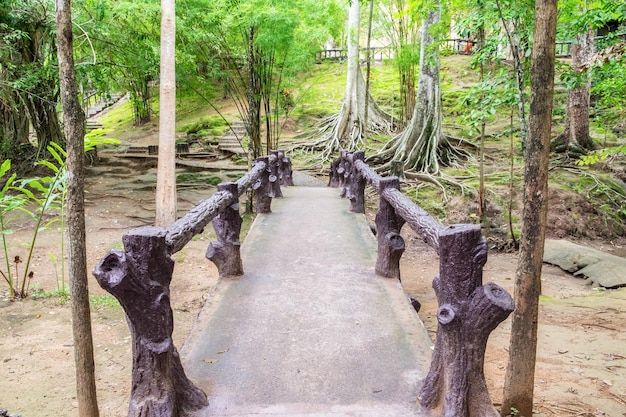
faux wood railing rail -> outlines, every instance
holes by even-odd
[[[128,417],[148,416],[175,417],[183,415],[186,410],[197,410],[208,405],[206,394],[192,383],[185,374],[177,350],[172,341],[172,334],[174,326],[172,310],[170,304],[170,285],[174,264],[171,255],[179,251],[196,235],[202,233],[207,224],[212,220],[218,241],[211,242],[207,250],[206,257],[215,263],[221,276],[243,274],[239,237],[242,222],[238,205],[239,197],[251,187],[254,191],[257,213],[268,213],[271,209],[271,198],[281,196],[280,185],[293,185],[291,178],[291,163],[282,150],[256,160],[252,169],[236,182],[220,184],[216,193],[210,198],[202,202],[166,229],[149,226],[131,230],[122,236],[124,251],[112,250],[102,259],[93,272],[100,286],[110,293],[118,300],[125,311],[132,339],[133,355],[132,384]]]
[[[488,337],[492,330],[510,315],[514,308],[513,299],[505,290],[493,283],[482,284],[482,269],[487,259],[487,244],[481,233],[480,225],[471,224],[443,225],[401,193],[399,180],[395,177],[384,178],[380,176],[364,162],[364,152],[351,153],[343,151],[331,164],[329,186],[343,187],[340,195],[351,200],[351,212],[365,213],[365,187],[368,182],[379,194],[379,207],[376,216],[376,226],[378,245],[376,272],[381,276],[400,278],[400,259],[405,247],[404,239],[399,234],[405,222],[432,247],[438,252],[440,260],[439,275],[432,281],[439,306],[437,313],[438,329],[430,369],[419,394],[421,404],[431,409],[440,408],[444,417],[495,417],[500,416],[489,398],[483,370],[485,350]]]

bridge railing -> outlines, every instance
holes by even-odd
[[[419,399],[423,406],[430,408],[444,407],[442,415],[460,417],[475,415],[495,417],[500,415],[493,406],[487,390],[483,369],[485,350],[488,337],[493,329],[510,315],[514,308],[513,299],[505,290],[493,283],[482,284],[482,270],[487,258],[487,244],[481,233],[480,225],[468,224],[443,225],[413,202],[400,191],[400,183],[397,177],[381,177],[364,162],[364,152],[344,152],[331,163],[329,186],[342,187],[342,196],[350,199],[352,212],[365,214],[365,185],[370,184],[379,194],[378,211],[375,218],[378,246],[376,273],[382,276],[400,279],[400,258],[406,246],[400,232],[405,222],[438,253],[440,261],[439,275],[434,278],[433,285],[439,306],[437,313],[438,329],[429,373],[422,387]]]
[[[291,163],[283,151],[271,151],[271,156],[258,158],[255,162],[253,168],[237,181],[219,184],[217,193],[203,201],[166,229],[150,226],[133,229],[122,236],[124,250],[112,250],[102,259],[93,272],[100,286],[114,296],[124,309],[132,338],[133,351],[132,384],[128,417],[182,415],[183,410],[197,410],[208,405],[206,394],[192,383],[186,376],[177,350],[172,341],[174,324],[170,300],[170,285],[174,264],[171,255],[181,250],[195,235],[200,234],[211,220],[218,240],[210,243],[205,256],[217,265],[220,277],[243,275],[239,238],[242,222],[238,205],[239,197],[251,187],[254,191],[257,213],[267,213],[271,211],[271,199],[282,196],[280,185],[293,185]]]

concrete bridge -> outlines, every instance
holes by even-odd
[[[505,291],[490,282],[482,286],[482,270],[488,251],[478,225],[442,225],[401,194],[397,178],[381,178],[363,162],[363,152],[345,153],[331,165],[331,188],[322,184],[294,185],[290,162],[280,150],[271,156],[258,159],[251,171],[235,183],[220,184],[217,193],[197,206],[168,229],[145,227],[129,231],[123,237],[124,251],[112,250],[93,271],[100,285],[116,297],[125,310],[133,341],[133,381],[128,415],[149,417],[268,416],[306,416],[397,417],[416,416],[495,417],[499,415],[489,400],[483,373],[484,350],[489,333],[513,310],[513,301]],[[174,265],[171,257],[212,220],[219,241],[210,243],[206,256],[218,266],[220,277],[180,353],[172,343],[173,318],[169,302],[169,284]],[[439,302],[437,341],[432,342],[399,280],[399,260],[405,245],[399,233],[405,223],[415,230],[440,254],[440,275],[432,282]],[[242,246],[239,242],[241,222],[238,201],[247,188],[254,188],[257,216]],[[363,215],[365,184],[370,184],[380,196],[375,236]]]

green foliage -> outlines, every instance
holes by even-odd
[[[503,106],[509,107],[516,104],[517,99],[514,81],[505,69],[501,69],[497,74],[488,74],[482,81],[471,87],[464,98],[463,102],[469,112],[466,111],[462,118],[469,128],[471,134],[478,132],[482,124],[495,117],[498,107]]]
[[[90,304],[92,308],[108,308],[112,307],[117,308],[121,308],[121,306],[116,298],[110,295],[107,294],[103,295],[90,295],[89,298]]]
[[[620,154],[622,155],[626,155],[626,145],[620,145],[622,146],[611,147],[591,152],[586,155],[581,156],[579,160],[577,161],[577,165],[582,166],[587,166],[591,165],[607,160],[609,157]]]

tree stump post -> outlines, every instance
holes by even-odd
[[[346,196],[350,201],[351,205],[350,211],[356,213],[365,213],[365,192],[366,180],[361,172],[356,168],[355,163],[358,159],[364,161],[365,155],[363,151],[357,151],[347,158],[351,159],[349,179],[347,183]]]
[[[275,150],[271,150],[271,154],[276,156],[276,161],[272,164],[270,164],[270,174],[269,179],[271,187],[270,196],[274,198],[282,198],[283,196],[282,191],[280,185],[280,174],[279,169],[281,164],[279,156],[279,151]]]
[[[404,163],[401,161],[391,161],[390,169],[390,173],[392,176],[396,176],[399,180],[403,181],[405,180],[404,167]]]
[[[165,239],[166,231],[161,228],[149,226],[131,230],[123,236],[124,251],[113,250],[100,261],[93,273],[101,287],[114,296],[120,303],[125,311],[133,343],[133,359],[132,384],[128,417],[156,416],[177,417],[182,416],[184,410],[196,410],[208,405],[207,396],[187,378],[176,349],[172,342],[173,316],[170,304],[170,286],[174,263],[168,253]]]
[[[328,186],[334,188],[340,187],[341,183],[340,175],[339,170],[341,162],[341,156],[333,160],[330,166],[329,175],[329,181]]]
[[[280,185],[288,186],[292,186],[294,185],[292,177],[293,172],[292,165],[290,159],[286,155],[285,150],[277,150],[277,161],[279,165],[279,171]]]
[[[394,207],[382,197],[382,192],[387,188],[392,188],[399,189],[399,180],[395,177],[388,177],[380,179],[379,186],[379,195],[381,195],[379,202],[379,208],[375,220],[377,231],[377,236],[378,248],[375,272],[383,277],[400,279],[400,259],[405,249],[405,243],[400,234],[401,229],[405,223],[404,219],[396,213]]]
[[[352,171],[352,167],[351,160],[352,153],[347,151],[341,151],[341,161],[339,169],[338,167],[338,172],[340,176],[340,182],[342,189],[340,195],[341,199],[347,197],[347,194]]]
[[[272,199],[270,191],[270,176],[271,170],[269,166],[269,157],[265,156],[266,157],[260,157],[256,159],[255,163],[265,163],[266,168],[252,187],[253,188],[256,204],[256,214],[271,213],[271,203]]]
[[[443,417],[499,417],[497,410],[493,407],[486,385],[483,368],[486,345],[490,333],[501,322],[507,318],[514,308],[513,299],[505,290],[493,283],[482,284],[482,269],[487,259],[487,242],[481,235],[480,225],[451,225],[439,234],[440,275],[435,278],[433,284],[439,305],[437,316],[439,322],[436,341],[429,373],[421,390],[420,399],[422,405],[431,408],[439,407],[443,402]]]
[[[220,213],[212,222],[218,240],[210,243],[206,252],[206,258],[213,262],[217,266],[220,277],[233,276],[239,276],[244,274],[240,252],[240,234],[242,222],[242,218],[239,211],[239,203],[238,200]],[[233,182],[223,183],[218,185],[218,191],[226,191],[237,197],[238,189],[238,184]]]

